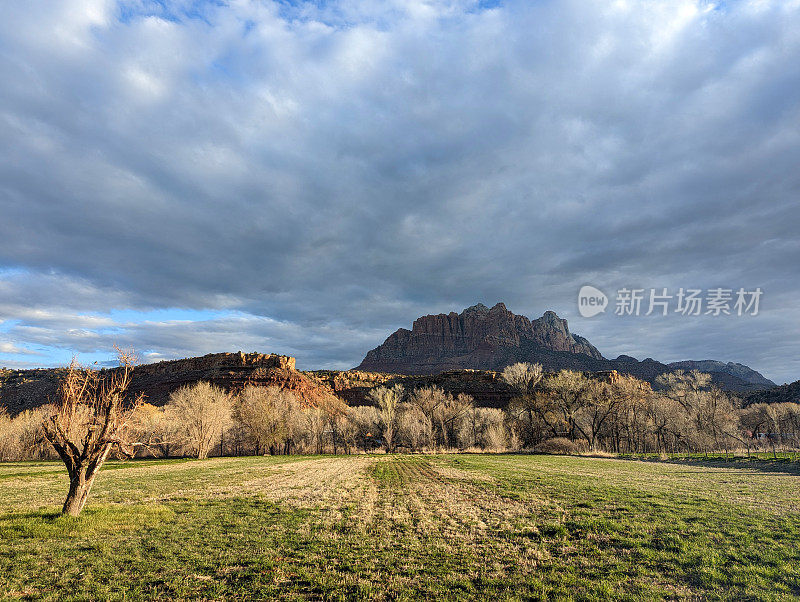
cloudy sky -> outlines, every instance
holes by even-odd
[[[711,358],[748,364],[779,383],[800,379],[800,3],[796,0],[501,1],[445,0],[189,1],[31,0],[0,5],[0,365],[22,367],[64,364],[75,352],[83,362],[109,360],[113,344],[135,347],[145,361],[243,349],[296,355],[300,368],[350,368],[394,330],[421,315],[504,301],[511,310],[534,318],[551,308],[610,358],[622,353],[667,361]],[[621,288],[763,289],[758,315],[616,316],[613,296]],[[578,315],[577,290],[590,283],[612,296],[607,312],[588,319]]]

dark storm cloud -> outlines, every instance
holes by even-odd
[[[608,355],[624,352],[666,360],[710,357],[747,363],[780,381],[800,378],[797,360],[800,226],[800,5],[782,0],[714,3],[692,0],[653,2],[338,2],[291,5],[267,2],[34,2],[0,8],[0,138],[5,160],[0,161],[0,266],[0,357],[16,363],[44,363],[55,348],[98,353],[118,340],[161,358],[240,347],[294,353],[304,367],[353,365],[392,330],[421,314],[504,300],[512,310],[535,317],[553,308]],[[763,313],[751,320],[578,318],[575,313],[576,290],[588,281],[610,292],[622,286],[764,288]],[[193,319],[172,320],[169,311],[213,312]],[[122,319],[113,310],[142,312]]]

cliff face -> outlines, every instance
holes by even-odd
[[[640,361],[627,355],[608,360],[586,339],[570,333],[567,323],[550,310],[534,321],[508,311],[501,302],[490,309],[480,304],[466,309],[460,314],[455,313],[423,316],[415,321],[411,330],[401,328],[387,338],[383,344],[368,353],[356,371],[391,373],[395,375],[432,375],[448,371],[468,369],[498,371],[515,362],[541,363],[545,370],[553,371],[567,369],[594,372],[615,370],[653,383],[660,374],[677,370],[700,370],[711,374],[713,382],[724,389],[737,392],[747,392],[775,386],[759,373],[743,365],[710,360],[677,362],[668,365],[649,358]]]
[[[246,385],[276,386],[293,392],[303,406],[328,406],[339,403],[330,387],[296,370],[294,358],[275,354],[244,353],[240,352],[211,354],[206,356],[139,365],[133,370],[129,392],[132,396],[144,394],[146,402],[155,405],[162,405],[166,403],[171,393],[181,387],[200,381],[207,381],[233,393],[238,392]],[[10,413],[15,414],[23,410],[43,405],[55,399],[59,380],[65,374],[65,369],[38,369],[32,370],[0,371],[0,407],[6,407]]]
[[[599,351],[584,338],[571,335],[566,321],[549,311],[537,320],[530,321],[527,317],[510,312],[501,302],[490,309],[481,304],[466,309],[460,314],[454,313],[423,316],[414,321],[412,330],[400,329],[388,337],[383,344],[367,353],[357,370],[389,372],[404,374],[432,374],[448,370],[468,368],[496,370],[516,361],[536,361],[552,352],[586,356],[595,359],[603,359]]]
[[[295,368],[295,358],[282,355],[238,352],[211,354],[206,356],[141,365],[133,370],[130,391],[131,395],[144,394],[148,403],[159,405],[166,403],[171,393],[180,387],[200,381],[207,381],[233,393],[237,393],[248,384],[263,386],[276,386],[293,392],[304,406],[317,406],[335,402],[335,397],[329,388],[299,372]]]

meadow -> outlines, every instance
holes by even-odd
[[[5,599],[85,600],[218,599],[364,599],[389,600],[644,599],[775,600],[800,598],[800,479],[793,464],[749,462],[726,465],[538,455],[446,454],[256,457],[110,462],[103,468],[83,515],[76,519],[58,515],[68,484],[62,464],[53,462],[0,463],[0,595]]]

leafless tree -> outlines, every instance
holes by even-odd
[[[347,413],[347,421],[352,424],[355,430],[355,444],[365,451],[373,450],[380,431],[380,420],[377,408],[370,406],[356,406],[348,408]]]
[[[180,445],[181,437],[179,430],[179,426],[164,409],[152,405],[148,403],[142,403],[132,417],[132,428],[136,431],[138,440],[141,444],[140,453],[167,458],[174,454]]]
[[[521,440],[523,447],[532,448],[545,437],[545,431],[550,431],[554,437],[559,434],[554,420],[552,398],[539,388],[544,375],[541,365],[520,362],[506,367],[500,378],[514,389],[517,394],[510,402],[506,409],[511,427],[515,433]]]
[[[84,507],[97,474],[111,452],[115,449],[126,455],[132,455],[134,441],[130,440],[129,419],[142,399],[126,400],[126,392],[129,385],[134,359],[131,353],[119,352],[120,369],[105,371],[79,368],[74,360],[58,389],[58,397],[51,414],[44,422],[44,434],[66,466],[70,482],[69,490],[62,512],[71,516],[78,516]]]
[[[397,384],[389,388],[384,386],[371,390],[368,396],[377,408],[385,446],[387,452],[393,451],[394,447],[394,436],[397,426],[397,412],[405,391],[401,385]]]
[[[247,385],[238,396],[234,406],[234,417],[247,431],[252,437],[256,444],[256,453],[268,451],[273,454],[284,449],[286,442],[292,437],[294,424],[299,410],[299,404],[295,396],[289,391],[284,391],[277,387],[266,387]]]
[[[533,392],[543,378],[543,370],[541,364],[535,364],[520,362],[506,367],[501,374],[501,378],[508,384],[521,394],[528,394]]]
[[[462,448],[468,448],[475,447],[494,450],[504,449],[508,447],[508,438],[505,426],[505,415],[501,409],[493,408],[478,408],[473,406],[469,408],[460,424],[458,438]]]
[[[8,461],[17,459],[19,451],[17,443],[18,443],[12,419],[5,408],[0,408],[0,461]]]
[[[472,397],[461,393],[455,398],[437,386],[417,388],[409,397],[409,405],[417,409],[424,418],[427,427],[421,430],[430,432],[431,439],[430,443],[447,448],[452,444],[457,425],[457,421],[464,416],[473,403]]]
[[[182,439],[195,458],[206,459],[219,440],[223,432],[230,425],[232,404],[230,395],[222,389],[206,382],[201,381],[189,386],[185,386],[172,393],[165,409],[169,417],[177,426]]]
[[[546,380],[543,385],[547,394],[551,397],[555,411],[560,421],[563,432],[573,441],[580,437],[589,442],[592,438],[586,425],[580,418],[583,410],[592,403],[590,390],[594,384],[583,373],[569,370],[562,370]]]
[[[434,412],[434,417],[436,428],[438,438],[443,448],[447,449],[451,448],[457,439],[457,434],[460,429],[462,423],[467,417],[469,412],[474,406],[474,399],[469,395],[461,393],[454,397],[451,395],[446,395],[444,403],[437,406]]]

